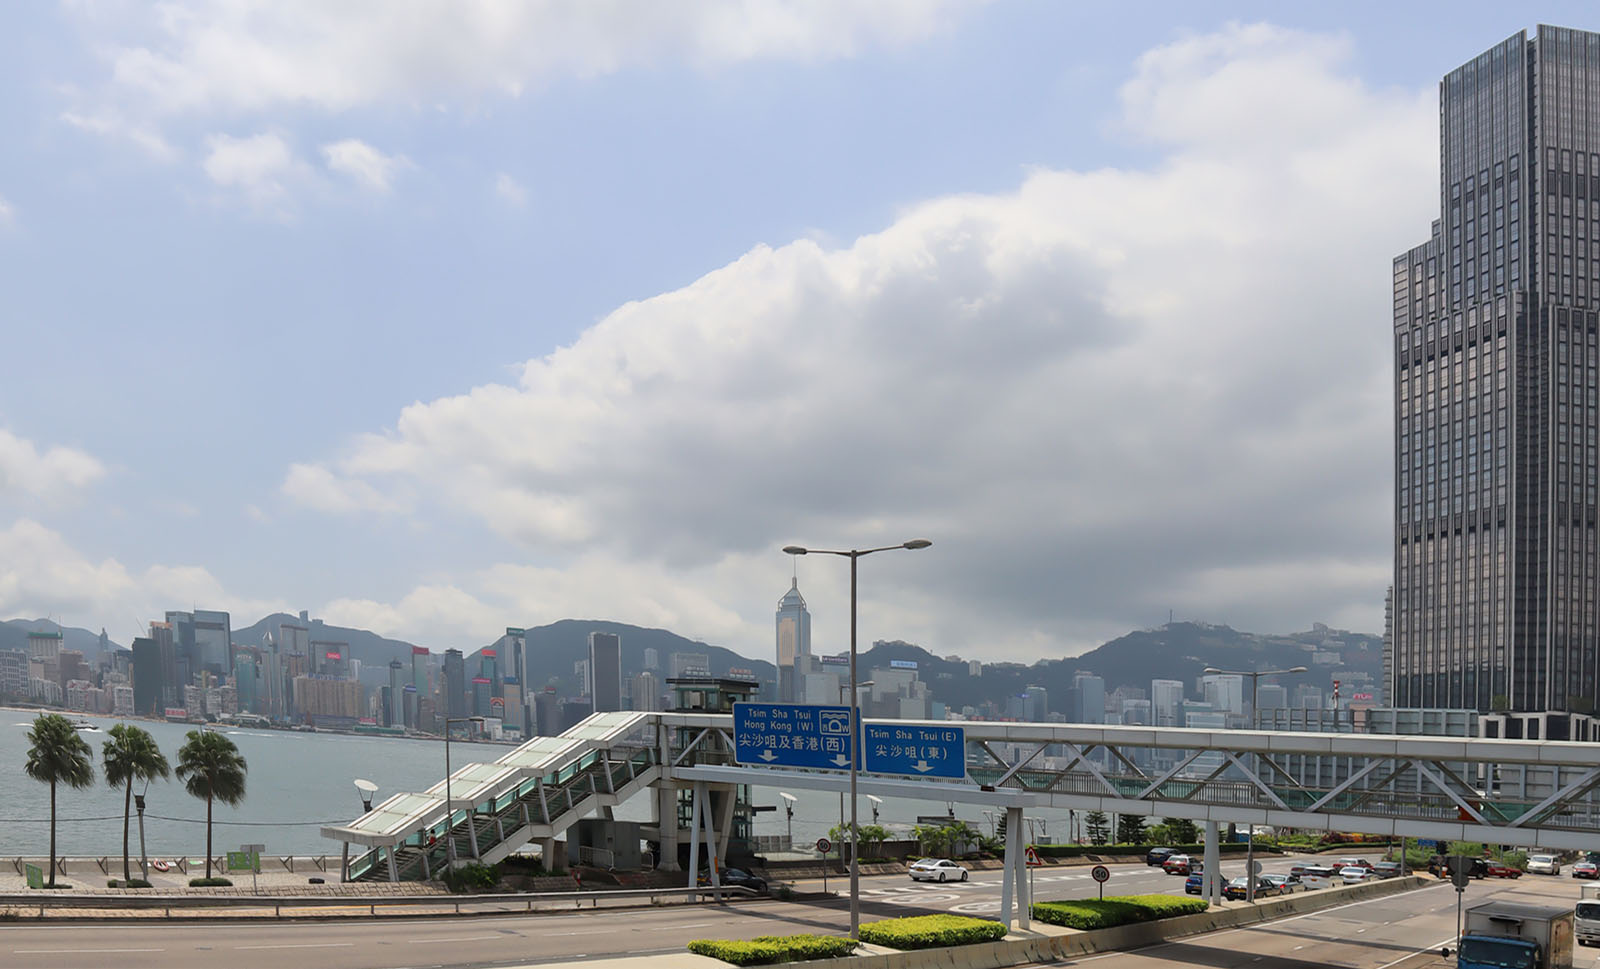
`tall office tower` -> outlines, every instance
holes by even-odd
[[[279,651],[285,654],[294,654],[309,655],[310,640],[308,626],[291,623],[283,622],[278,625],[276,644]]]
[[[659,670],[659,651],[655,648],[646,647],[643,651],[643,669],[653,671]]]
[[[143,716],[162,716],[165,685],[162,675],[160,649],[156,640],[139,636],[132,641],[133,667],[134,706],[136,714]]]
[[[1030,722],[1047,722],[1049,713],[1048,692],[1044,686],[1030,685],[1023,692],[1023,719]]]
[[[798,699],[796,688],[797,666],[804,664],[804,658],[811,656],[810,635],[810,617],[804,600],[797,588],[797,578],[792,578],[791,587],[780,600],[776,614],[776,664],[779,701],[792,703]]]
[[[1230,674],[1208,674],[1200,677],[1199,684],[1200,692],[1204,702],[1211,705],[1215,710],[1242,716],[1245,712],[1246,698],[1245,676]]]
[[[553,736],[561,733],[561,702],[558,694],[551,688],[534,695],[535,721],[536,731],[539,736]]]
[[[443,667],[443,688],[445,709],[440,714],[449,717],[463,717],[467,715],[467,686],[462,652],[458,649],[446,649]]]
[[[385,726],[405,726],[405,714],[403,702],[404,694],[403,690],[405,665],[398,659],[389,661],[388,693]]]
[[[593,713],[622,711],[622,680],[620,634],[595,631],[590,633],[588,638],[589,654],[589,673],[592,683]]]
[[[501,689],[501,670],[497,651],[493,649],[485,649],[480,652],[480,663],[479,676],[490,681],[490,696],[503,696]]]
[[[513,710],[509,689],[506,695],[506,721],[521,728],[525,737],[533,736],[533,717],[527,691],[526,646],[526,630],[507,626],[504,639],[506,662],[505,675],[508,679],[514,677],[519,687],[517,701]]]
[[[631,709],[640,712],[660,712],[663,708],[663,685],[661,679],[654,673],[646,670],[633,677],[631,681]]]
[[[1091,723],[1105,723],[1105,688],[1103,678],[1095,674],[1083,671],[1075,671],[1073,678],[1073,685],[1070,689],[1076,691],[1077,709],[1072,709],[1070,697],[1067,715],[1070,722]]]
[[[1395,382],[1395,594],[1389,702],[1404,707],[1591,711],[1600,695],[1596,617],[1600,588],[1596,570],[1597,446],[1597,311],[1600,307],[1600,258],[1590,247],[1600,241],[1600,35],[1540,25],[1532,37],[1521,31],[1445,76],[1440,86],[1441,214],[1428,241],[1396,258],[1393,266]]]
[[[693,674],[704,675],[709,675],[709,655],[704,653],[692,653],[674,652],[669,655],[669,679],[674,679]]]
[[[238,708],[239,712],[261,713],[261,693],[259,656],[257,651],[252,648],[240,648],[234,652],[233,676]]]
[[[182,690],[183,682],[173,629],[171,623],[151,621],[149,625],[150,639],[156,643],[159,654],[162,696],[161,707],[177,707],[182,705]]]
[[[410,681],[419,695],[426,696],[428,692],[428,678],[431,655],[427,647],[413,646],[411,656],[411,677]]]

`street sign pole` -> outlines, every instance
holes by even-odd
[[[1099,896],[1103,901],[1104,884],[1109,880],[1110,874],[1109,869],[1103,865],[1096,865],[1092,870],[1091,875],[1097,884],[1099,892]]]

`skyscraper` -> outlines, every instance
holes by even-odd
[[[781,702],[793,702],[797,700],[797,667],[803,666],[804,658],[811,656],[810,633],[810,617],[804,600],[797,588],[797,578],[792,578],[791,587],[780,600],[775,618],[776,634],[776,661],[778,697]]]
[[[595,631],[590,633],[588,638],[589,654],[589,674],[592,685],[593,713],[622,711],[622,701],[620,639],[619,634]]]
[[[1428,241],[1396,258],[1393,266],[1395,392],[1394,592],[1389,701],[1400,706],[1593,711],[1600,646],[1595,627],[1600,585],[1596,570],[1597,443],[1597,311],[1600,301],[1600,211],[1600,35],[1540,25],[1531,36],[1521,31],[1446,75],[1440,85],[1441,211]]]
[[[446,649],[444,658],[442,690],[444,694],[444,709],[441,714],[448,717],[462,717],[467,715],[467,685],[465,680],[464,659],[460,649]]]

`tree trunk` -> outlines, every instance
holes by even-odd
[[[52,779],[50,786],[50,807],[51,811],[49,865],[49,886],[54,889],[56,882],[56,850],[57,846],[56,835],[56,782]]]
[[[207,831],[206,854],[206,876],[208,880],[212,877],[212,797],[208,789],[207,804]]]
[[[132,775],[130,774],[127,780],[125,794],[123,845],[123,867],[124,881],[131,880],[129,856],[130,813],[131,809],[131,791]]]

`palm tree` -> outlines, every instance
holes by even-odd
[[[50,784],[50,865],[49,886],[55,887],[56,865],[56,846],[57,784],[64,783],[75,789],[83,789],[92,786],[94,779],[91,750],[68,719],[57,714],[40,714],[27,735],[30,745],[24,770],[30,778]]]
[[[190,795],[207,800],[206,878],[212,877],[212,809],[214,799],[236,807],[244,799],[247,764],[234,743],[221,734],[210,731],[189,731],[187,741],[180,750],[176,773]]]
[[[123,866],[124,880],[130,880],[129,843],[130,812],[132,799],[132,784],[136,779],[146,782],[158,778],[166,778],[171,774],[170,766],[151,735],[140,727],[126,724],[119,724],[110,729],[110,738],[103,743],[103,766],[108,786],[125,786],[123,849]]]

